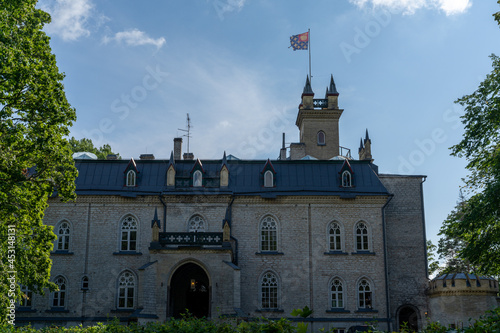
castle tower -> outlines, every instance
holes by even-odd
[[[366,128],[366,133],[364,141],[361,139],[360,143],[360,147],[358,151],[359,156],[359,160],[371,160],[373,163],[373,160],[371,152],[371,140],[369,137],[368,131]]]
[[[326,91],[326,95],[324,99],[314,99],[314,93],[311,87],[309,77],[307,77],[305,86],[302,95],[296,122],[300,132],[300,144],[305,148],[305,155],[309,155],[320,160],[327,160],[339,155],[339,119],[344,109],[338,109],[338,94],[332,74],[329,86]]]

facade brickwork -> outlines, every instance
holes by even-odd
[[[415,328],[422,328],[429,314],[437,313],[438,295],[431,299],[429,308],[423,192],[423,176],[380,175],[371,157],[371,141],[367,135],[360,149],[360,160],[353,160],[351,156],[339,156],[338,120],[343,110],[338,108],[338,94],[332,76],[326,99],[315,101],[310,85],[305,89],[297,120],[302,142],[290,145],[290,157],[286,159],[286,148],[282,149],[280,161],[230,160],[224,155],[222,160],[180,160],[182,140],[176,138],[171,160],[107,161],[78,161],[77,201],[63,204],[57,198],[50,198],[44,221],[57,233],[60,223],[69,223],[69,247],[52,251],[52,280],[64,277],[64,301],[55,304],[53,293],[33,296],[31,307],[20,308],[16,321],[41,325],[54,322],[59,325],[88,324],[117,317],[123,322],[165,321],[187,309],[197,316],[217,317],[224,315],[248,318],[270,318],[289,317],[292,310],[308,306],[313,312],[308,320],[312,330],[352,327],[370,322],[382,329],[397,330],[404,320],[410,320]],[[124,172],[137,172],[133,186],[125,182]],[[477,300],[477,304],[488,307],[491,301]],[[88,279],[88,288],[82,285],[82,278]]]

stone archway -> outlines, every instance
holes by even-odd
[[[170,316],[176,318],[180,318],[183,313],[187,311],[194,316],[198,318],[210,316],[210,289],[209,278],[205,270],[195,263],[187,263],[177,268],[172,277],[170,283]]]
[[[418,313],[416,309],[414,307],[410,306],[402,306],[398,312],[398,330],[400,330],[404,327],[411,332],[418,332],[419,329],[418,324]]]

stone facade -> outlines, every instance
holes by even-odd
[[[60,291],[32,297],[31,303],[18,308],[17,321],[42,325],[48,322],[60,325],[86,324],[118,317],[122,321],[164,321],[180,315],[186,308],[197,316],[218,317],[222,315],[246,318],[269,318],[290,317],[291,310],[307,306],[314,311],[308,320],[313,331],[322,328],[343,330],[370,322],[382,329],[397,330],[404,320],[410,322],[413,328],[421,328],[428,315],[426,245],[423,199],[423,176],[381,175],[371,157],[371,141],[368,137],[361,143],[359,160],[339,156],[338,120],[343,110],[338,108],[338,93],[332,78],[324,100],[314,100],[312,89],[307,81],[297,119],[301,141],[290,146],[288,159],[283,147],[280,160],[270,161],[226,159],[225,153],[221,160],[181,160],[181,139],[176,139],[170,160],[145,159],[141,160],[78,161],[77,200],[72,203],[60,203],[57,198],[50,198],[44,220],[58,236],[53,253],[52,277],[61,287]]]

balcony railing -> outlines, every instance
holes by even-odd
[[[313,104],[314,108],[327,108],[328,106],[328,99],[313,99]]]
[[[218,245],[222,245],[223,239],[223,233],[209,232],[186,232],[182,233],[166,232],[159,232],[159,242],[161,246],[175,245],[196,246]]]

